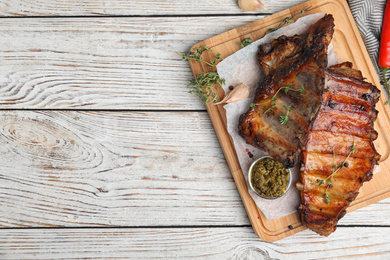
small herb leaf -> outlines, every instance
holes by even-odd
[[[355,152],[355,144],[353,143],[351,147],[351,153],[354,154]]]
[[[285,94],[288,94],[288,91],[291,90],[292,86],[293,85],[287,85],[284,90]]]
[[[293,85],[289,84],[288,85],[280,87],[276,92],[269,100],[265,103],[273,101],[275,102],[278,99],[277,96],[282,89],[286,95],[287,95],[289,91],[305,92],[304,91],[304,86],[302,85],[298,88],[293,88]],[[285,115],[280,115],[279,117],[279,121],[281,125],[282,125],[286,124],[289,118],[289,113],[291,110],[291,105],[285,105],[286,113]],[[264,113],[266,113],[271,110],[275,108],[277,106],[282,106],[280,105],[276,105],[274,102],[273,104],[273,105],[266,110],[265,111]]]
[[[301,85],[299,90],[300,90],[301,93],[305,94],[305,90],[304,85]]]
[[[202,102],[206,104],[208,103],[215,102],[217,99],[217,94],[215,89],[215,85],[216,86],[220,87],[224,83],[224,79],[220,79],[218,73],[216,72],[201,72],[201,73],[197,75],[196,79],[194,79],[190,80],[190,82],[187,86],[188,89],[189,87],[191,93],[198,97]]]
[[[242,48],[246,47],[247,46],[252,43],[252,42],[251,38],[245,38],[243,41],[238,43]]]
[[[277,26],[273,28],[269,28],[266,32],[265,34],[267,34],[275,31],[279,29],[290,22],[295,20],[297,16],[301,15],[311,8],[311,6],[308,7],[304,9],[301,9],[299,13],[294,16],[289,17],[285,17],[281,23]]]
[[[329,195],[326,193],[324,193],[324,197],[326,201],[327,204],[329,204],[331,199]]]
[[[338,155],[334,152],[334,147],[332,147],[333,151],[333,166],[332,164],[333,171],[331,174],[324,179],[317,181],[317,184],[320,186],[326,182],[327,184],[327,186],[324,193],[324,197],[327,203],[329,204],[331,199],[329,195],[328,196],[327,191],[329,188],[333,188],[334,184],[333,176],[340,170],[345,167],[348,167],[348,165],[347,161],[351,155],[352,154],[355,152],[355,143],[353,142],[354,143],[350,146],[350,150],[351,149],[349,153],[342,163],[341,163],[337,168],[334,157]]]
[[[288,115],[280,115],[280,116],[279,120],[281,125],[283,125],[287,123],[288,119]]]
[[[264,114],[265,114],[269,111],[274,109],[276,106],[276,104],[272,104],[265,112],[264,110]]]
[[[220,89],[225,83],[225,79],[221,79],[218,74],[219,73],[215,72],[202,72],[198,74],[195,78],[190,80],[189,84],[187,86],[190,90],[189,92],[197,97],[205,104],[217,101],[217,94],[216,90]],[[221,60],[221,54],[219,53],[215,54],[209,47],[205,46],[194,47],[195,51],[191,51],[183,54],[177,53],[180,57],[181,56],[183,61],[192,60],[199,63],[203,63],[207,64],[211,68],[215,68],[217,63]],[[201,55],[206,51],[211,52],[215,59],[211,61],[204,60]]]

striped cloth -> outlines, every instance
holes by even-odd
[[[378,65],[378,59],[380,36],[384,11],[387,0],[348,0],[351,11],[361,35],[363,39],[373,64],[377,71],[378,75],[383,75]],[[386,75],[388,79],[390,75],[390,70],[387,75]]]

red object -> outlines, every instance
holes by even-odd
[[[386,79],[386,74],[387,72],[390,68],[390,3],[388,2],[387,1],[383,18],[381,37],[381,38],[378,63],[381,68],[382,66],[382,70],[385,88],[388,94],[388,98],[390,99],[390,90],[389,79]],[[384,104],[389,104],[389,99],[388,101]]]
[[[379,62],[378,62],[381,67],[390,67],[390,3],[387,3],[386,6],[383,18],[382,28],[380,45],[379,56]]]

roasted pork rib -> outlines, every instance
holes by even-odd
[[[378,113],[374,108],[379,98],[379,90],[374,86],[364,81],[361,72],[352,68],[352,64],[348,62],[327,68],[327,47],[332,38],[334,23],[332,15],[326,15],[310,27],[306,33],[290,37],[282,36],[270,43],[260,46],[258,55],[265,78],[256,92],[253,104],[249,110],[240,116],[239,133],[248,143],[265,151],[288,167],[292,167],[296,163],[298,154],[302,149],[301,179],[297,186],[301,193],[301,203],[299,207],[303,224],[319,234],[327,236],[335,231],[338,220],[346,213],[346,209],[355,198],[362,183],[371,179],[374,167],[380,158],[372,142],[378,137],[373,125]]]
[[[266,151],[270,155],[280,161],[288,168],[293,167],[297,160],[301,147],[307,136],[309,127],[319,108],[324,82],[324,69],[327,64],[327,49],[333,34],[334,21],[332,15],[326,15],[310,27],[306,33],[290,37],[282,36],[271,43],[260,46],[258,55],[265,77],[256,92],[253,104],[249,110],[240,116],[239,127],[239,134],[245,139],[247,143]]]
[[[379,90],[371,84],[364,82],[360,72],[351,68],[351,63],[344,63],[326,70],[325,87],[320,109],[309,133],[306,145],[302,153],[301,182],[297,184],[297,188],[301,190],[301,203],[300,208],[302,221],[309,228],[321,235],[327,236],[335,231],[337,222],[346,213],[346,209],[355,198],[363,182],[371,179],[373,169],[380,157],[372,142],[378,136],[373,127],[377,114],[375,106],[379,98]]]

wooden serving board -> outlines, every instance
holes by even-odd
[[[335,20],[335,30],[332,42],[340,61],[351,61],[356,69],[361,70],[367,81],[372,83],[382,90],[379,80],[349,9],[346,0],[312,0],[260,20],[256,21],[221,34],[198,43],[194,47],[205,45],[213,49],[213,51],[221,53],[222,57],[227,57],[241,48],[238,43],[249,36],[253,41],[263,37],[267,29],[277,26],[285,17],[294,15],[304,8],[311,7],[304,15],[321,12],[332,14]],[[298,212],[275,220],[268,220],[257,207],[248,192],[246,182],[240,166],[232,140],[227,131],[225,112],[223,106],[207,105],[207,109],[237,187],[255,232],[261,239],[271,242],[284,238],[305,229]],[[390,196],[390,137],[387,133],[390,128],[390,107],[383,104],[387,101],[383,93],[376,107],[379,112],[379,116],[375,123],[375,128],[378,132],[379,136],[375,143],[376,148],[381,155],[380,172],[376,173],[371,181],[364,184],[360,191],[359,195],[347,210],[352,211]],[[202,63],[190,61],[191,68],[195,76],[201,72],[211,70]],[[223,97],[224,93],[220,91],[219,98]],[[207,59],[213,57],[203,57]]]

